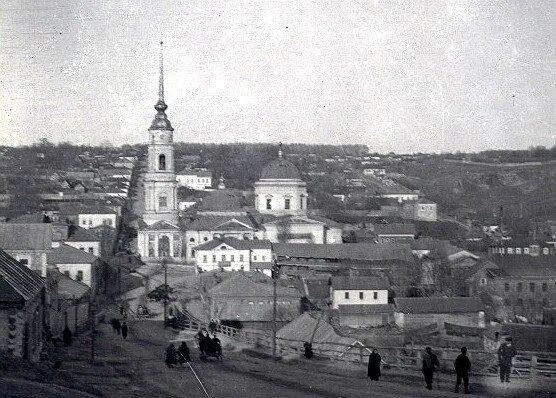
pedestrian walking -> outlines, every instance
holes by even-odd
[[[178,355],[178,360],[179,364],[183,366],[186,362],[190,362],[191,360],[190,356],[190,352],[186,342],[182,342],[177,351]]]
[[[426,347],[422,360],[422,372],[424,376],[426,384],[426,389],[432,390],[433,377],[435,372],[436,368],[440,366],[437,356],[433,353],[431,347]]]
[[[510,377],[513,357],[517,355],[517,352],[515,348],[512,343],[512,337],[507,337],[504,343],[502,343],[498,350],[498,356],[500,372],[500,379],[501,383],[510,383]]]
[[[368,370],[368,376],[371,380],[376,381],[378,381],[380,376],[381,376],[381,368],[380,370],[381,362],[381,357],[378,353],[377,349],[375,347],[369,357]]]
[[[127,338],[128,332],[128,327],[126,322],[124,321],[121,328],[121,333],[124,340]]]
[[[114,324],[114,328],[117,334],[120,335],[121,325],[120,320],[118,319],[116,319]]]
[[[72,343],[72,333],[68,326],[65,326],[64,330],[63,331],[63,338],[64,346],[67,347],[71,345]]]
[[[165,362],[168,367],[169,368],[173,368],[177,363],[177,352],[175,347],[173,343],[172,343],[167,347],[166,351]]]
[[[455,393],[459,393],[459,388],[463,380],[464,390],[464,394],[469,394],[469,374],[471,367],[471,363],[467,355],[467,348],[462,346],[461,352],[458,356],[454,362],[454,365],[457,379],[456,380]]]
[[[116,332],[116,318],[112,318],[111,322],[111,326],[112,326],[114,332]]]

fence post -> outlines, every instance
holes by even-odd
[[[534,354],[531,358],[530,367],[530,371],[531,379],[534,380],[536,379],[538,375],[537,370],[537,365],[538,357],[535,355]]]
[[[420,349],[419,351],[417,351],[416,359],[415,368],[420,369],[421,367],[422,357],[422,353]]]
[[[360,345],[359,350],[360,363],[363,364],[363,347],[361,346]]]

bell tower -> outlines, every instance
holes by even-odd
[[[168,107],[164,100],[163,50],[163,42],[159,42],[161,46],[160,59],[159,84],[159,99],[154,107],[157,112],[149,129],[148,156],[148,167],[144,179],[144,209],[143,220],[150,225],[163,220],[174,224],[178,224],[177,184],[174,166],[173,128],[165,112]]]

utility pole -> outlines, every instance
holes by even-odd
[[[167,273],[167,260],[164,258],[162,261],[162,265],[164,268],[164,328],[168,327],[167,326],[167,306],[168,294]]]
[[[78,334],[78,309],[79,301],[74,295],[74,336],[76,337]]]
[[[273,265],[272,273],[273,287],[273,320],[272,329],[273,333],[272,340],[272,355],[273,359],[276,359],[276,345],[277,323],[277,281],[279,268],[278,270],[277,258],[274,258]]]
[[[90,311],[91,327],[91,353],[90,362],[94,364],[95,356],[95,336],[96,332],[95,305],[94,301],[92,301],[89,307]]]

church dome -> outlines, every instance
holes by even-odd
[[[266,165],[263,169],[261,173],[261,179],[300,179],[300,175],[299,171],[295,165],[289,161],[283,158],[279,158],[272,161]]]

